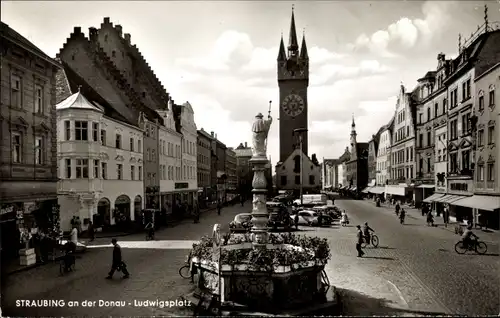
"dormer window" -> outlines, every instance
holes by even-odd
[[[104,37],[104,42],[107,42],[108,41],[108,37],[107,33]]]
[[[116,57],[116,51],[113,50],[112,53],[112,57]]]

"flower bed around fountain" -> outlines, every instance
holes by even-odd
[[[300,236],[289,233],[269,234],[268,244],[265,249],[255,249],[252,244],[251,236],[247,234],[233,234],[225,236],[221,247],[214,247],[214,240],[210,237],[203,237],[199,244],[193,244],[192,257],[192,265],[197,269],[199,276],[198,287],[213,294],[219,294],[219,280],[220,284],[221,302],[231,302],[241,304],[249,308],[264,310],[290,308],[323,300],[329,285],[326,276],[323,272],[324,267],[331,256],[327,240],[314,237]]]

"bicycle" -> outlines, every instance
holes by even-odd
[[[478,254],[482,255],[486,253],[487,251],[487,247],[486,243],[483,242],[478,240],[479,239],[475,239],[470,242],[469,246],[464,246],[464,244],[463,240],[461,240],[455,244],[455,251],[459,254],[464,254],[468,251],[474,251]]]
[[[377,235],[373,234],[371,234],[370,237],[371,245],[372,243],[373,247],[377,248],[379,244],[379,239]],[[363,243],[361,245],[362,248],[364,248],[369,244],[366,240],[366,237],[363,238]]]
[[[182,278],[187,279],[188,279],[192,278],[191,273],[191,259],[189,255],[186,259],[185,264],[179,270],[179,274]]]

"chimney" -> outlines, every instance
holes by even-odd
[[[118,33],[121,38],[122,36],[122,27],[121,25],[117,25],[116,24],[115,29]]]
[[[247,142],[245,142],[245,148],[248,148]]]
[[[97,39],[98,34],[98,30],[94,27],[90,27],[89,30],[89,40],[92,41],[96,41]]]
[[[214,133],[215,132],[211,131],[211,137],[214,138]]]
[[[81,27],[79,27],[75,26],[74,29],[73,33],[76,35],[79,34],[81,34]]]
[[[127,43],[128,44],[130,45],[131,43],[131,35],[129,33],[125,33],[124,36]]]

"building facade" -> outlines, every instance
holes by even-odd
[[[174,205],[175,199],[176,188],[175,184],[183,180],[181,175],[182,163],[181,142],[182,144],[183,135],[177,131],[175,117],[173,100],[169,100],[167,110],[156,110],[164,120],[164,125],[156,125],[159,132],[159,144],[158,149],[159,161],[159,185],[160,183],[159,194],[160,208],[165,210],[171,214]]]
[[[180,106],[180,118],[182,138],[181,143],[182,165],[182,181],[175,183],[176,196],[179,201],[191,204],[198,199],[197,168],[197,137],[198,137],[196,124],[194,118],[194,110],[189,102],[186,102]]]
[[[415,110],[409,93],[407,93],[405,87],[401,85],[397,100],[394,118],[394,124],[391,149],[391,179],[386,187],[386,194],[399,197],[404,197],[413,198],[413,190],[409,186],[412,180],[415,176],[415,138],[414,134]]]
[[[235,150],[236,155],[237,173],[239,193],[243,198],[250,198],[252,189],[253,170],[249,160],[252,158],[252,152],[251,147],[248,146],[247,142],[243,143],[240,143],[238,147]]]
[[[227,174],[227,192],[231,195],[229,196],[233,197],[236,195],[237,191],[237,163],[236,154],[234,149],[230,147],[229,146],[226,150],[226,155],[225,170]]]
[[[388,182],[390,178],[391,164],[391,156],[392,126],[394,121],[393,117],[388,125],[383,126],[380,132],[380,139],[378,148],[376,166],[377,164],[376,177],[376,186],[385,186]]]
[[[227,198],[226,193],[227,195],[227,178],[228,178],[226,170],[226,152],[227,148],[224,143],[217,139],[217,134],[215,134],[213,144],[213,148],[216,156],[215,158],[214,173],[215,171],[216,180],[217,200],[222,200],[220,201],[225,202]]]
[[[340,184],[339,175],[339,169],[340,161],[337,159],[323,159],[322,168],[322,190],[328,190],[326,189],[332,190],[338,188]]]
[[[277,181],[281,190],[292,190],[296,192],[300,190],[302,184],[303,193],[313,193],[321,189],[321,166],[308,157],[297,148],[287,160],[277,167],[276,176],[277,174]],[[301,173],[302,175],[302,181],[301,178]]]
[[[137,146],[142,143],[143,133],[142,128],[105,116],[105,107],[94,101],[89,101],[81,92],[77,92],[56,105],[57,113],[57,121],[59,177],[58,189],[61,212],[60,224],[62,230],[70,230],[72,217],[80,217],[84,230],[90,219],[97,227],[106,227],[120,222],[136,220],[142,209],[143,199],[143,155]]]
[[[212,158],[211,151],[211,146],[212,138],[210,134],[206,132],[205,132],[203,128],[197,131],[198,136],[197,143],[197,170],[198,188],[203,192],[199,192],[199,198],[200,204],[205,204],[209,202],[212,194],[211,173],[211,162]]]
[[[499,117],[499,109],[495,107],[500,100],[500,62],[495,65],[481,74],[477,74],[475,81],[477,120],[478,134],[477,138],[476,169],[474,184],[474,202],[470,202],[476,210],[475,217],[475,221],[484,226],[495,229],[499,229],[500,185],[498,181],[500,178],[500,171],[496,162],[500,156],[500,148],[495,145],[500,139],[499,137],[500,129],[496,128],[496,122]]]
[[[0,223],[2,256],[17,256],[18,245],[20,233],[17,221],[18,214],[23,217],[25,228],[34,226],[33,220],[42,225],[45,218],[54,223],[52,214],[58,214],[57,193],[56,112],[54,106],[56,102],[56,73],[61,68],[59,64],[14,30],[2,22],[0,26],[1,50],[1,90],[0,129],[2,137],[0,143],[1,154],[0,177]],[[12,245],[5,242],[17,242]]]
[[[376,134],[378,135],[374,135],[372,139],[369,141],[368,146],[368,186],[374,186],[376,185],[377,163],[377,156],[379,140],[379,133]]]

